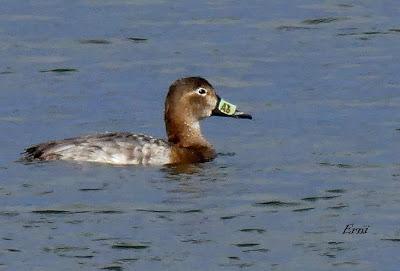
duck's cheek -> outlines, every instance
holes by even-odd
[[[199,115],[198,113],[199,119],[203,119],[211,116],[212,112],[211,110],[203,109],[201,111],[200,109]]]
[[[212,113],[212,110],[204,110],[204,117],[210,117]]]
[[[216,98],[209,96],[207,96],[207,103],[204,108],[207,113],[206,117],[210,117],[212,114],[213,109],[217,106],[218,100]]]
[[[214,97],[208,96],[207,99],[208,105],[211,109],[212,107],[211,112],[217,105],[218,101],[218,97]]]

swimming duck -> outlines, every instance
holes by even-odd
[[[200,128],[199,121],[210,116],[217,116],[247,119],[252,119],[251,115],[238,111],[236,106],[220,98],[211,84],[206,80],[200,77],[188,77],[176,80],[170,87],[165,102],[164,118],[168,140],[157,139],[150,136],[125,132],[116,132],[97,134],[43,143],[28,147],[23,154],[23,160],[28,161],[69,160],[106,163],[118,165],[139,164],[150,165],[181,164],[203,162],[216,158],[216,153],[212,146],[203,136]]]

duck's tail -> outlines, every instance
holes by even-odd
[[[53,153],[49,153],[49,150],[56,145],[55,142],[47,142],[49,143],[44,143],[33,145],[25,149],[25,150],[22,154],[21,152],[21,157],[20,161],[29,162],[38,161],[42,161],[55,159],[54,155],[58,155]]]

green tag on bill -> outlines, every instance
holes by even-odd
[[[234,114],[236,110],[236,106],[222,99],[221,99],[219,103],[218,109],[222,112],[227,115],[232,115]]]

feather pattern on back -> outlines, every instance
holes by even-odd
[[[126,132],[113,132],[66,139],[58,141],[53,141],[32,146],[26,149],[24,155],[25,160],[29,161],[40,160],[69,160],[95,162],[99,162],[113,164],[150,164],[159,165],[168,163],[170,156],[170,144],[163,140],[140,134],[134,134]]]

